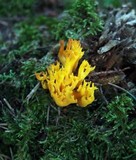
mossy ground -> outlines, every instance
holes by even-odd
[[[69,1],[64,1],[63,4],[58,1],[41,1],[41,2],[34,0],[25,1],[17,0],[13,1],[11,0],[7,6],[7,1],[0,1],[1,6],[0,11],[1,20],[0,21],[1,30],[0,37],[0,159],[4,160],[59,160],[103,160],[114,159],[135,160],[136,156],[136,120],[135,116],[136,112],[135,103],[131,96],[122,92],[111,94],[107,99],[108,103],[107,105],[98,91],[96,94],[96,101],[86,108],[81,108],[75,105],[71,105],[65,108],[59,108],[53,101],[48,91],[43,90],[40,86],[30,99],[28,99],[28,95],[37,84],[38,83],[34,74],[37,71],[45,70],[48,65],[56,60],[58,49],[57,45],[59,41],[59,33],[61,37],[62,32],[60,31],[54,30],[54,26],[57,26],[58,21],[57,17],[65,8],[70,7]],[[109,88],[105,87],[105,94]],[[68,38],[65,33],[62,37]],[[84,29],[82,36],[84,37],[85,31]],[[87,20],[83,22],[88,25]],[[72,31],[72,36],[74,36],[74,31]],[[90,34],[92,36],[91,31],[86,34]],[[80,39],[82,39],[80,34]]]

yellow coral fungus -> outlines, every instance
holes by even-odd
[[[77,74],[78,75],[74,75],[74,72],[77,68],[79,60],[81,59],[84,53],[82,50],[80,42],[76,40],[69,39],[68,43],[67,44],[66,49],[64,49],[64,41],[60,41],[60,48],[58,56],[60,62],[56,61],[58,62],[55,64],[51,64],[47,69],[46,73],[42,72],[40,73],[36,73],[36,77],[41,83],[43,88],[45,89],[49,89],[51,95],[54,100],[58,106],[63,107],[67,106],[70,104],[75,103],[82,107],[85,107],[93,102],[95,98],[94,97],[94,91],[98,88],[94,86],[94,83],[88,82],[85,81],[85,77],[91,72],[95,69],[95,67],[91,67],[88,62],[88,61],[84,60],[79,67]]]
[[[71,73],[76,70],[79,60],[81,59],[84,53],[82,50],[80,42],[76,40],[69,39],[68,43],[65,50],[64,49],[64,41],[62,40],[61,39],[60,44],[61,44],[58,56],[60,61],[67,71],[67,73]]]

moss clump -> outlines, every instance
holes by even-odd
[[[12,0],[8,1],[10,0],[0,0],[0,15],[3,16],[18,16],[16,15],[21,16],[31,14],[32,14],[34,10],[34,6],[36,2],[36,0]]]
[[[6,129],[2,129],[1,132],[0,137],[3,141],[1,148],[4,155],[5,154],[9,154],[10,147],[16,160],[21,160],[33,160],[38,160],[36,159],[44,160],[48,159],[67,160],[81,160],[82,158],[86,160],[92,159],[99,159],[104,160],[105,158],[112,159],[127,159],[131,158],[134,159],[136,155],[135,148],[136,140],[135,142],[136,137],[135,133],[136,125],[135,118],[133,118],[134,105],[132,99],[124,94],[118,96],[107,106],[101,106],[95,110],[78,108],[73,105],[66,109],[56,110],[59,108],[54,105],[50,97],[41,90],[40,89],[28,105],[25,105],[26,110],[21,113],[16,109],[11,110],[4,105],[4,111],[1,115],[1,120],[8,125],[6,125]]]
[[[87,36],[92,35],[96,35],[97,33],[97,32],[101,31],[102,27],[102,22],[98,14],[97,14],[95,2],[94,0],[78,0],[74,2],[71,8],[65,12],[61,19],[58,20],[60,21],[56,27],[55,32],[56,39],[65,39],[69,38],[78,39],[82,39]]]
[[[42,64],[40,59],[46,55],[48,51],[48,47],[46,46],[49,46],[48,41],[50,42],[50,37],[47,39],[43,36],[45,31],[48,32],[47,29],[40,30],[41,22],[41,17],[40,17],[38,22],[38,17],[34,20],[36,21],[30,22],[29,20],[25,20],[21,22],[16,23],[11,26],[11,33],[6,31],[6,34],[12,35],[12,39],[8,38],[4,39],[4,33],[2,33],[2,40],[0,50],[2,54],[0,56],[0,79],[1,83],[0,88],[0,99],[7,98],[9,102],[10,101],[11,105],[13,104],[14,106],[14,100],[18,100],[21,104],[24,100],[23,98],[27,96],[28,92],[30,92],[30,88],[33,88],[37,82],[34,75],[35,72],[42,69],[42,67],[46,67],[50,62],[52,58],[51,56],[48,56],[48,61],[44,61]],[[42,17],[42,21],[44,20],[45,23],[45,18],[43,19]],[[11,88],[8,90],[6,89]]]

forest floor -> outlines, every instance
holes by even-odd
[[[73,104],[63,108],[58,107],[52,99],[48,91],[44,91],[38,82],[35,76],[35,72],[42,71],[49,65],[57,60],[57,55],[60,47],[59,42],[62,38],[58,38],[58,34],[54,27],[59,23],[59,19],[66,15],[62,12],[71,5],[67,2],[51,1],[42,1],[35,4],[31,0],[27,5],[25,10],[18,5],[14,8],[14,3],[11,4],[12,12],[9,8],[9,14],[4,9],[5,6],[4,1],[0,14],[0,105],[0,159],[3,160],[56,160],[87,160],[96,159],[101,160],[116,159],[135,160],[136,156],[136,90],[136,12],[131,4],[125,4],[117,8],[111,7],[103,9],[98,8],[99,15],[103,22],[103,28],[94,35],[89,35],[80,40],[83,49],[85,53],[84,57],[91,65],[96,67],[94,72],[88,75],[86,80],[94,82],[98,89],[95,94],[95,101],[84,109]],[[69,39],[63,39],[67,42]]]

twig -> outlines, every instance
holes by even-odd
[[[0,153],[0,159],[3,160],[10,160],[10,158],[9,157],[5,155]]]
[[[7,123],[0,123],[1,126],[7,126]]]
[[[129,95],[136,101],[136,97],[128,91],[125,89],[117,85],[111,83],[107,83],[110,85],[121,90],[125,92]]]
[[[8,130],[7,129],[7,126],[6,128],[7,124],[5,123],[0,123],[0,128]]]
[[[8,107],[12,112],[14,112],[13,108],[11,106],[8,101],[4,98],[3,99],[4,101]]]
[[[38,89],[40,85],[40,83],[39,81],[36,85],[27,96],[26,99],[27,105],[29,102],[29,101],[34,94]]]
[[[11,160],[14,160],[13,152],[11,146],[10,149]]]
[[[6,99],[7,98],[3,98],[4,101],[9,109],[9,111],[14,117],[15,115],[14,114],[14,110]]]
[[[100,92],[102,96],[102,97],[107,105],[108,105],[108,102],[106,98],[103,93],[102,87],[100,85],[99,89],[100,87]]]
[[[126,70],[130,69],[130,67],[125,67],[127,68],[116,70],[117,71],[111,70],[107,71],[95,72],[91,73],[90,76],[90,77],[102,75],[105,76],[103,75],[111,74],[120,73]]]
[[[8,21],[13,22],[13,21],[17,22],[20,21],[18,22],[25,20],[27,18],[23,16],[22,17],[14,16],[13,17],[9,17],[11,18],[7,17],[1,18],[2,21],[6,21],[10,22]]]
[[[46,123],[47,127],[49,123],[49,118],[50,108],[50,104],[47,109],[47,114]]]
[[[58,115],[56,119],[56,127],[59,123],[59,122],[61,111],[59,107],[58,108]]]
[[[8,26],[8,23],[5,21],[0,20],[0,24],[6,27]]]

